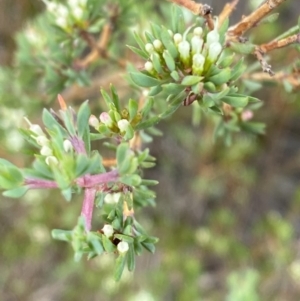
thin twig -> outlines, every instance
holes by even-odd
[[[92,48],[91,52],[83,59],[81,61],[77,62],[77,65],[82,68],[85,68],[95,61],[101,57],[103,58],[107,58],[107,54],[106,50],[112,30],[110,24],[105,24],[101,33],[101,35],[98,41],[99,42],[94,41],[92,37],[89,35],[82,35],[82,36]]]
[[[249,74],[246,74],[242,77],[245,79],[249,79],[257,81],[275,81],[279,83],[281,83],[284,81],[286,81],[293,86],[293,90],[294,89],[300,88],[300,71],[295,70],[293,73],[289,74],[285,72],[281,71],[276,73],[273,77],[268,76],[266,73],[262,72],[257,72]]]
[[[274,40],[268,43],[260,45],[259,47],[262,52],[265,53],[266,53],[275,49],[282,48],[295,43],[300,43],[300,34],[295,34],[293,35],[280,40]]]
[[[230,16],[235,8],[239,1],[240,0],[234,0],[230,3],[226,3],[222,11],[219,15],[218,19],[219,23],[218,24],[219,28],[220,28],[226,18]]]
[[[247,31],[252,28],[262,19],[268,14],[281,4],[287,0],[268,0],[265,2],[248,16],[242,18],[242,20],[238,23],[230,28],[229,33],[232,36],[240,36],[244,34]]]
[[[254,51],[254,53],[261,65],[263,72],[265,72],[269,74],[270,76],[274,76],[275,73],[272,71],[271,66],[272,65],[269,65],[263,57],[263,54],[259,47],[256,47]]]

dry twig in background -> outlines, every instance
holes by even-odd
[[[242,35],[247,31],[257,25],[257,23],[261,20],[268,14],[281,4],[287,0],[268,0],[264,3],[254,11],[248,16],[243,17],[241,21],[235,25],[230,28],[229,33],[231,36],[235,36],[238,37]]]

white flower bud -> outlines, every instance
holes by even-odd
[[[145,46],[145,50],[150,54],[152,54],[154,52],[154,48],[152,44],[151,43],[147,43]]]
[[[69,152],[69,151],[73,150],[73,146],[71,142],[72,141],[70,141],[67,139],[63,141],[63,147],[65,151],[65,152]]]
[[[110,116],[107,112],[104,112],[100,114],[99,118],[101,122],[105,124],[105,125],[109,127],[113,125],[113,121]]]
[[[57,165],[58,163],[58,161],[56,157],[52,156],[48,156],[45,160],[46,164],[49,165]]]
[[[194,28],[194,32],[193,30],[194,35],[199,36],[200,38],[201,34],[202,36],[203,30],[201,27],[198,27]]]
[[[118,128],[119,128],[121,132],[126,132],[128,128],[130,125],[129,121],[126,119],[123,119],[119,120],[117,124],[118,124]]]
[[[208,51],[208,56],[211,61],[214,62],[216,61],[218,57],[222,50],[222,46],[219,42],[215,42],[211,44]]]
[[[207,34],[206,39],[206,43],[208,47],[213,43],[215,42],[219,42],[219,34],[216,29],[215,29],[211,31]]]
[[[58,17],[55,21],[55,22],[57,26],[62,28],[66,28],[68,25],[67,19],[64,17]]]
[[[144,66],[146,71],[150,72],[153,71],[153,66],[152,62],[148,61],[147,61]]]
[[[159,40],[157,39],[153,41],[153,45],[156,50],[161,50],[163,45],[162,46],[162,42]]]
[[[119,244],[118,242],[117,248],[119,252],[123,254],[124,253],[125,253],[129,250],[129,246],[127,242],[123,241],[122,240]]]
[[[113,194],[109,193],[110,194],[106,194],[106,196],[104,198],[104,202],[108,204],[114,204],[115,203],[114,199]]]
[[[193,61],[192,70],[194,75],[201,75],[202,73],[205,61],[205,57],[201,54],[198,53],[193,56]]]
[[[174,33],[173,39],[175,43],[175,44],[179,44],[182,40],[183,39],[181,34],[180,33],[176,33],[175,35]]]
[[[98,127],[100,122],[99,121],[97,117],[93,115],[91,115],[89,119],[89,125],[95,128],[96,128]]]
[[[68,8],[64,5],[60,4],[57,4],[56,12],[57,16],[63,18],[67,18],[68,16],[69,12]]]
[[[113,233],[114,235],[114,230],[112,226],[110,224],[106,224],[102,229],[103,232],[105,236],[109,238],[112,237]]]
[[[42,135],[40,136],[39,136],[35,138],[38,145],[39,144],[41,146],[45,146],[49,145],[49,141],[46,136]]]
[[[49,156],[53,155],[53,152],[51,148],[46,145],[42,147],[40,151],[40,154],[43,156]]]
[[[202,48],[204,40],[198,36],[193,36],[191,40],[192,52],[193,54],[200,53],[201,53]]]
[[[181,59],[184,64],[187,65],[189,64],[190,56],[190,46],[189,42],[184,40],[178,44],[178,49],[180,56]]]
[[[84,10],[80,7],[75,7],[72,11],[73,16],[78,20],[80,20],[82,17],[84,13]]]

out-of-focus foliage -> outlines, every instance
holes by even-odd
[[[299,164],[299,94],[287,94],[274,85],[256,95],[266,102],[256,118],[267,123],[266,135],[258,138],[241,135],[230,148],[212,141],[214,124],[203,116],[200,127],[191,127],[192,108],[185,108],[159,127],[165,134],[160,138],[154,138],[155,143],[150,144],[153,153],[158,159],[157,168],[148,172],[149,178],[159,179],[160,184],[157,188],[158,203],[156,208],[142,211],[142,217],[147,229],[160,238],[156,254],[138,258],[135,274],[125,273],[120,283],[115,283],[112,277],[114,257],[108,254],[93,260],[74,263],[71,249],[67,249],[65,244],[50,239],[50,229],[59,227],[73,229],[74,217],[80,212],[81,200],[75,200],[70,203],[62,202],[59,192],[31,191],[20,201],[2,198],[0,203],[1,257],[0,288],[3,300],[39,300],[46,298],[53,300],[200,300],[250,300],[285,300],[292,301],[300,299],[299,217],[300,211]],[[21,63],[27,64],[28,73],[18,75],[18,69],[1,69],[1,157],[6,156],[19,166],[30,160],[30,156],[15,156],[10,152],[23,148],[14,126],[19,125],[23,115],[30,114],[36,121],[41,119],[41,108],[50,101],[45,81],[47,53],[31,53],[28,48],[29,61],[16,58],[15,66]],[[111,47],[116,59],[122,55],[132,61],[139,60],[127,52],[125,45],[134,43],[129,27],[142,32],[148,25],[149,17],[162,25],[170,20],[170,4],[159,1],[132,1],[123,24],[113,35]],[[103,79],[111,73],[123,72],[117,63],[99,59],[91,71],[96,79]],[[253,38],[262,39],[272,31],[275,35],[281,33],[280,17],[277,24],[264,25],[268,30],[255,32]],[[284,60],[286,66],[299,54],[293,50],[276,54],[275,66]],[[98,85],[88,96],[96,112],[103,110]],[[31,64],[41,64],[41,74],[32,74]],[[56,89],[63,89],[64,80],[58,79]],[[117,86],[122,79],[116,76],[112,81]],[[129,88],[123,87],[123,95],[129,95]],[[68,99],[78,103],[78,94]],[[17,40],[26,45],[19,33]],[[37,21],[43,27],[43,18]],[[31,148],[27,146],[26,152],[32,152]],[[129,1],[117,1],[125,5]],[[254,88],[249,84],[247,92]],[[80,46],[74,50],[84,50]],[[19,76],[25,80],[18,81]]]

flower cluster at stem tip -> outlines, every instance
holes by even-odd
[[[179,54],[178,58],[176,60],[169,50],[164,47],[163,42],[156,38],[152,43],[148,43],[145,45],[145,49],[150,56],[149,60],[145,63],[145,70],[149,72],[152,75],[158,76],[160,72],[157,62],[157,57],[161,63],[167,67],[163,71],[168,69],[171,73],[171,76],[177,81],[180,77],[179,70],[184,70],[190,73],[191,68],[191,74],[199,76],[203,75],[209,68],[212,64],[216,62],[222,51],[222,46],[219,40],[220,37],[217,28],[218,25],[216,21],[215,29],[209,32],[205,36],[202,27],[195,27],[191,37],[187,37],[189,29],[183,34],[179,33],[174,33],[170,30],[168,30],[169,35],[171,36]],[[180,68],[176,68],[177,65]]]
[[[65,4],[58,3],[54,1],[44,0],[43,1],[46,5],[48,10],[55,18],[55,24],[65,30],[74,22],[79,21],[81,20],[83,16],[86,9],[87,4],[87,0],[67,0]]]
[[[46,135],[38,124],[32,124],[25,116],[24,120],[25,119],[29,126],[29,130],[33,133],[31,136],[36,142],[39,145],[40,149],[40,155],[44,156],[45,158],[45,163],[50,166],[53,165],[58,165],[59,162],[57,157],[55,155],[51,146],[50,140],[48,139]],[[72,143],[67,139],[66,138],[63,142],[63,148],[66,153],[72,151],[73,149]]]

